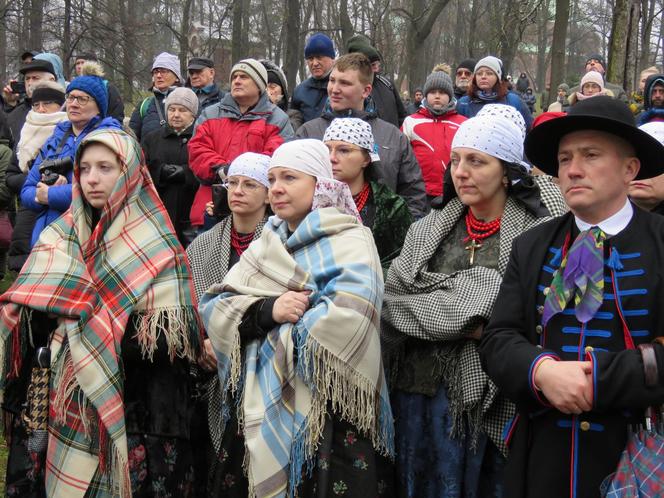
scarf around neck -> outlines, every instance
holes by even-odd
[[[27,115],[25,123],[21,130],[20,139],[17,146],[17,155],[19,162],[19,167],[23,173],[27,173],[30,166],[30,161],[36,158],[41,148],[49,137],[52,135],[57,124],[68,119],[66,112],[59,112],[48,114],[42,114],[31,110]]]
[[[223,283],[208,290],[201,300],[200,311],[216,354],[221,385],[227,400],[231,391],[243,399],[237,413],[245,438],[250,497],[293,497],[305,471],[311,469],[324,427],[328,406],[368,436],[377,450],[387,455],[394,455],[393,422],[382,365],[378,329],[383,290],[381,267],[369,229],[360,225],[356,219],[333,208],[313,210],[290,235],[285,222],[273,217],[267,222],[260,239],[254,241],[227,275]],[[242,362],[238,327],[249,307],[262,298],[281,295],[288,290],[310,290],[310,307],[296,324],[285,323],[275,328],[263,339],[244,344],[245,356]]]
[[[59,320],[51,342],[51,368],[49,437],[46,470],[46,490],[48,496],[82,497],[97,471],[106,477],[110,489],[95,496],[130,496],[130,487],[123,396],[123,379],[120,364],[120,345],[130,318],[144,356],[151,359],[160,336],[165,336],[169,356],[196,359],[201,336],[193,288],[185,255],[141,157],[140,146],[124,132],[113,128],[91,132],[83,141],[75,160],[71,208],[44,230],[13,286],[0,299],[0,325],[2,380],[17,373],[24,358],[20,356],[29,340],[29,315],[34,310],[55,315]],[[78,165],[82,148],[88,142],[100,142],[120,156],[123,170],[96,224],[92,228],[92,209],[84,200],[79,182]]]

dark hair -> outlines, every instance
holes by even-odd
[[[503,98],[509,93],[508,82],[505,80],[501,80],[499,79],[493,88],[496,92],[499,99]],[[471,97],[471,98],[475,97],[475,94],[479,89],[476,82],[476,75],[473,75],[473,78],[468,86],[467,95]]]

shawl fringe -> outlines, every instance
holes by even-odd
[[[139,312],[134,314],[135,337],[138,341],[143,357],[152,361],[159,337],[163,334],[167,344],[169,356],[172,362],[176,357],[189,359],[191,361],[196,361],[202,342],[200,333],[203,329],[198,314],[193,306],[181,306],[179,307],[155,309],[145,312]]]

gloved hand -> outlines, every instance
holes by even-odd
[[[161,170],[160,181],[164,183],[183,183],[185,180],[185,167],[181,165],[171,164],[164,164]]]

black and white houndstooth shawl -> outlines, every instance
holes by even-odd
[[[478,266],[447,275],[428,271],[428,264],[442,242],[465,214],[466,208],[457,197],[453,199],[441,210],[433,212],[411,226],[399,257],[393,261],[387,276],[382,314],[381,336],[386,364],[390,365],[392,375],[398,375],[398,358],[408,337],[445,343],[440,358],[449,392],[451,411],[455,421],[455,435],[463,432],[462,416],[468,415],[473,434],[483,430],[505,455],[507,450],[502,438],[503,427],[514,415],[514,407],[498,393],[496,387],[481,368],[476,342],[466,336],[489,319],[508,262],[513,240],[523,232],[551,218],[538,218],[519,202],[508,196],[501,222],[498,271]],[[553,216],[560,216],[567,209],[558,188],[548,176],[535,179],[540,188],[542,201]]]

